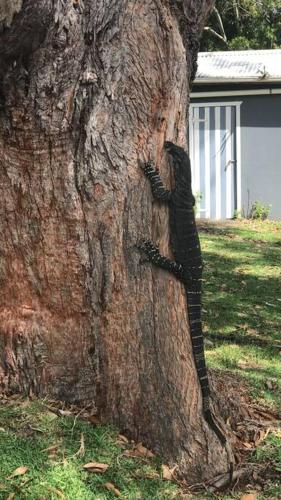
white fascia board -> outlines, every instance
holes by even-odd
[[[206,78],[202,77],[202,78],[199,77],[194,80],[194,84],[218,84],[225,83],[223,84],[241,83],[239,84],[248,83],[266,83],[264,84],[272,83],[276,83],[280,82],[281,84],[281,79],[280,77],[272,78],[265,78],[255,77],[257,78],[250,77],[240,78],[220,77],[216,77],[214,78],[210,77]]]
[[[198,92],[191,92],[190,97],[193,98],[220,97],[228,97],[254,95],[269,95],[272,93],[281,93],[281,89],[255,89],[251,90],[240,90],[220,91]]]
[[[211,106],[215,107],[222,106],[238,106],[242,105],[243,101],[225,101],[207,102],[205,101],[201,103],[200,102],[192,103],[191,101],[190,106],[191,107],[200,107]]]

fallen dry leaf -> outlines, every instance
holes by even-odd
[[[127,437],[121,434],[118,435],[118,440],[124,443],[128,443],[130,441],[126,438]]]
[[[95,462],[89,462],[91,463],[84,464],[83,467],[86,470],[90,472],[104,473],[108,468],[110,466],[107,464]]]
[[[110,491],[114,493],[117,497],[121,496],[121,492],[111,483],[107,482],[109,483],[105,483],[105,488],[106,488]]]
[[[70,411],[68,410],[64,410],[60,409],[58,411],[60,415],[65,416],[71,416],[74,414]]]
[[[49,453],[47,454],[52,453],[56,452],[59,446],[58,444],[53,444],[55,445],[52,445],[47,448],[42,450],[43,451]]]
[[[155,471],[156,470],[150,470],[152,471],[147,471],[144,475],[142,472],[141,477],[144,478],[151,479],[160,478],[160,474]]]
[[[257,493],[248,493],[250,494],[246,494],[241,497],[241,500],[256,500],[257,498]]]
[[[144,446],[143,447],[142,443],[138,443],[135,448],[138,453],[142,456],[148,457],[150,458],[154,457],[154,454],[148,449]]]
[[[7,477],[8,480],[14,477],[18,476],[23,475],[29,470],[28,467],[23,466],[19,466],[21,467],[16,468],[13,472],[9,477]]]
[[[50,411],[46,411],[45,413],[44,411],[44,415],[46,415],[48,417],[49,421],[52,421],[58,418],[58,415],[54,412]]]
[[[131,458],[137,457],[139,456],[136,452],[135,454],[135,450],[133,449],[129,450],[125,450],[123,453],[123,456]]]
[[[99,426],[101,425],[101,423],[100,419],[96,416],[94,415],[92,415],[88,417],[87,420],[88,421],[94,425]]]
[[[143,457],[150,458],[154,457],[154,454],[144,446],[143,447],[142,443],[138,443],[133,449],[124,451],[123,455],[127,457]]]
[[[168,480],[172,480],[172,475],[171,471],[168,466],[164,465],[162,465],[162,475],[163,479]]]
[[[10,493],[8,497],[7,496],[6,500],[11,500],[15,497],[15,493]]]
[[[270,428],[265,429],[267,430],[261,430],[259,431],[259,435],[257,439],[255,441],[255,446],[256,446],[266,439],[266,438],[268,435],[270,431]]]
[[[52,487],[48,487],[48,490],[55,493],[57,496],[63,500],[66,500],[66,497],[62,491],[57,489],[57,488]]]
[[[258,334],[258,330],[254,328],[249,328],[248,327],[247,332],[249,335],[253,335]]]
[[[31,403],[30,402],[29,400],[26,400],[24,401],[20,403],[19,402],[19,407],[24,408],[25,408],[29,407]]]
[[[249,328],[251,326],[247,323],[242,324],[238,325],[238,326],[240,329],[244,329],[245,330]]]
[[[80,442],[80,446],[76,453],[75,452],[74,456],[83,457],[85,454],[85,444],[84,435],[85,434],[81,433]]]
[[[175,471],[177,467],[178,466],[174,466],[171,470],[167,465],[162,465],[162,476],[164,480],[173,480],[173,476]]]
[[[237,366],[242,369],[256,369],[254,370],[262,369],[263,367],[263,366],[253,362],[246,360],[247,361],[240,360],[237,362]]]
[[[270,380],[267,380],[265,383],[266,388],[270,390],[271,390],[275,389],[277,385],[274,381]]]
[[[247,449],[251,449],[252,447],[252,445],[251,444],[247,442],[244,442],[242,443],[245,448]]]

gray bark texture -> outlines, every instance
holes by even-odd
[[[180,471],[190,482],[207,479],[228,469],[228,457],[213,433],[202,419],[201,397],[192,355],[186,313],[186,299],[181,285],[170,275],[149,265],[140,265],[135,243],[144,236],[159,244],[163,254],[169,255],[168,209],[152,201],[150,188],[138,165],[138,160],[151,159],[158,165],[163,178],[170,186],[170,170],[163,152],[163,142],[168,139],[186,147],[186,114],[190,79],[194,72],[198,40],[213,0],[83,0],[25,0],[4,2],[0,9],[0,215],[0,386],[3,391],[30,393],[83,404],[91,402],[102,420],[116,424],[120,429],[159,453],[170,464],[177,463]]]

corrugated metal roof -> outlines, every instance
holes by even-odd
[[[196,83],[229,81],[233,82],[254,81],[276,81],[281,80],[281,49],[273,50],[252,50],[238,51],[216,52],[201,52],[198,56],[198,69],[195,81]]]

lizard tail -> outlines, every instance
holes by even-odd
[[[189,320],[193,354],[202,394],[203,402],[203,414],[206,421],[217,436],[223,446],[226,444],[226,439],[216,423],[211,412],[209,403],[210,399],[210,389],[205,360],[204,347],[204,342],[202,329],[201,312],[201,291],[192,290],[194,291],[186,290],[188,303],[188,316]]]
[[[226,439],[224,435],[218,426],[215,422],[212,414],[210,409],[208,409],[204,411],[204,417],[210,427],[215,433],[223,446],[225,446],[226,442]]]

